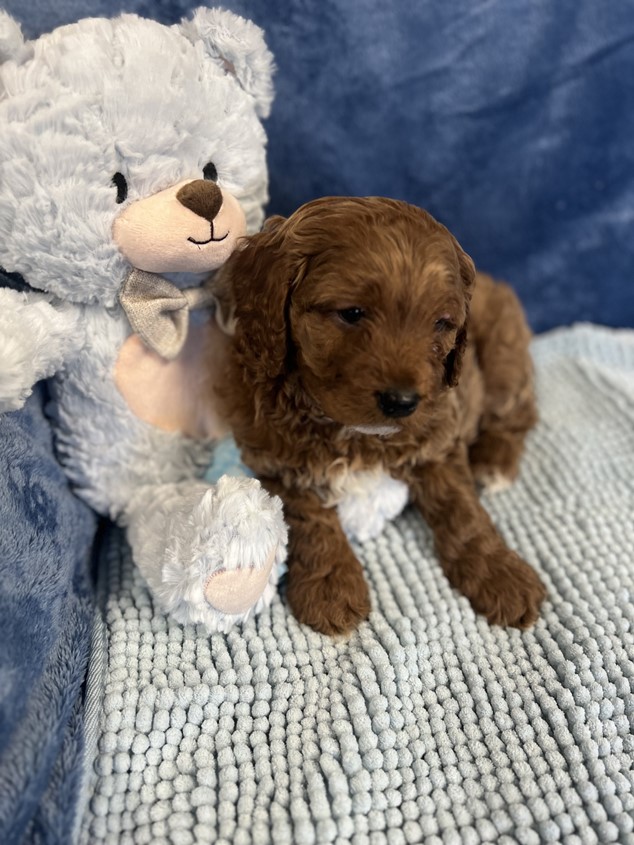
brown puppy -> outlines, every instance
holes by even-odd
[[[408,484],[412,500],[431,526],[442,565],[449,579],[491,623],[526,627],[534,622],[546,591],[533,569],[505,545],[478,499],[474,480],[512,480],[517,473],[524,437],[536,420],[528,330],[520,305],[511,289],[475,272],[472,262],[447,230],[421,209],[386,198],[328,198],[307,203],[288,219],[274,218],[224,265],[216,280],[222,307],[235,310],[236,328],[221,399],[246,463],[256,472],[268,490],[282,497],[291,530],[287,597],[298,619],[329,635],[353,630],[370,612],[369,592],[361,568],[339,524],[335,507],[351,470],[381,467]]]

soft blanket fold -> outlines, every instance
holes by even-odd
[[[94,514],[72,494],[62,470],[54,457],[50,431],[42,410],[44,391],[40,386],[21,412],[0,416],[0,842],[12,845],[23,841],[67,844],[77,810],[76,798],[84,760],[82,688],[87,667],[94,610],[91,576],[91,546],[95,523]]]
[[[539,337],[534,343],[541,421],[530,440],[520,480],[511,490],[485,500],[504,537],[541,571],[550,595],[539,623],[526,633],[489,627],[448,584],[435,558],[428,529],[417,515],[408,511],[379,538],[358,548],[372,589],[373,614],[350,641],[329,640],[296,624],[281,598],[256,619],[224,636],[173,624],[156,610],[118,532],[111,534],[108,549],[110,589],[106,615],[110,645],[94,796],[84,821],[84,843],[288,843],[461,843],[634,843],[633,749],[634,685],[634,333],[580,326]]]

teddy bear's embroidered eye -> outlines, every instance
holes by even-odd
[[[111,182],[117,189],[117,196],[116,200],[117,204],[121,204],[126,200],[128,192],[128,187],[127,182],[123,174],[117,171],[112,178]]]
[[[217,183],[218,178],[218,174],[217,169],[213,162],[208,162],[203,169],[203,176],[205,180],[209,180]]]

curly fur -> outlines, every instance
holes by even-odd
[[[224,309],[235,311],[235,337],[220,397],[244,457],[270,492],[281,495],[291,531],[287,596],[295,615],[302,621],[325,633],[346,633],[370,613],[369,593],[360,565],[346,539],[333,506],[343,479],[352,470],[385,470],[408,484],[411,499],[431,526],[440,560],[449,579],[491,623],[526,627],[534,622],[545,591],[536,573],[504,544],[479,500],[475,481],[515,477],[526,433],[537,421],[528,344],[531,336],[519,303],[509,287],[480,274],[449,232],[424,211],[401,202],[380,198],[321,198],[302,207],[288,219],[274,218],[229,259],[215,281]],[[418,406],[408,415],[385,414],[377,397],[392,389],[419,397]],[[361,318],[350,323],[350,308],[361,308]]]

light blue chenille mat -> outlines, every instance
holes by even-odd
[[[422,843],[426,845],[634,843],[634,693],[634,332],[614,332],[589,325],[544,335],[533,342],[542,421],[530,439],[520,481],[510,490],[484,499],[507,541],[541,572],[550,594],[539,623],[528,632],[489,627],[448,584],[435,558],[428,528],[409,510],[378,539],[358,548],[372,590],[373,614],[349,642],[332,641],[296,624],[281,597],[256,619],[224,636],[174,624],[156,610],[118,532],[112,532],[106,553],[108,590],[105,608],[107,653],[95,648],[92,691],[103,706],[95,743],[98,749],[81,836],[83,843],[271,845]],[[94,693],[102,669],[106,678],[100,700]]]

